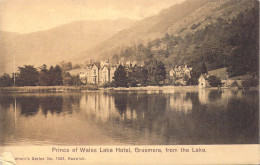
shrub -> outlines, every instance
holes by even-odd
[[[209,76],[208,79],[209,85],[212,87],[217,87],[221,85],[222,85],[221,81],[218,77],[214,76]]]
[[[231,83],[230,87],[238,87],[239,86],[237,82],[238,81],[235,81]]]
[[[242,81],[242,86],[245,88],[254,87],[258,86],[259,82],[258,79],[250,78],[245,79],[247,80]]]
[[[108,82],[104,84],[103,87],[106,88],[111,87],[115,87],[115,86],[113,82]]]

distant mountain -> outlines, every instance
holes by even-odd
[[[119,19],[117,20],[111,20],[89,21],[82,21],[74,22],[57,27],[49,30],[36,32],[22,35],[21,34],[11,33],[3,31],[0,31],[0,43],[1,47],[0,52],[0,75],[4,72],[8,72],[13,69],[14,54],[16,55],[16,59],[17,65],[32,64],[36,65],[49,64],[56,64],[63,60],[74,59],[73,55],[76,55],[84,50],[92,48],[98,44],[104,41],[117,32],[131,25],[135,22],[134,20],[124,19]]]

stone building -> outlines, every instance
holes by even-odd
[[[113,80],[114,75],[116,68],[117,70],[117,66],[113,65],[110,64],[109,60],[107,61],[103,62],[96,62],[92,61],[90,62],[83,68],[72,70],[68,73],[75,75],[79,75],[80,79],[83,84],[91,84],[102,85],[106,83],[114,81]]]

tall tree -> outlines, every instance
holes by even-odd
[[[121,65],[119,65],[119,66],[116,70],[114,74],[114,78],[113,76],[115,86],[120,87],[126,87],[127,85],[127,78],[125,68]]]
[[[204,62],[203,61],[201,68],[200,72],[201,70],[201,74],[207,74],[208,73],[207,68]]]
[[[164,84],[164,80],[166,79],[166,70],[164,64],[160,61],[159,61],[156,66],[155,72],[154,74],[156,83],[159,85],[160,83],[160,85]]]
[[[20,74],[19,72],[17,79],[19,87],[20,86],[36,86],[39,80],[39,78],[38,80],[39,74],[37,70],[34,66],[30,65],[24,65],[24,67],[19,67]]]
[[[72,77],[69,72],[65,72],[63,75],[63,84],[69,86],[70,84],[71,86],[73,82],[72,81]]]
[[[39,73],[39,80],[38,85],[43,86],[47,86],[48,84],[48,72],[47,65],[44,64],[40,69],[41,69]]]
[[[140,83],[142,86],[146,86],[147,85],[148,73],[148,72],[144,67],[136,66],[135,71],[135,76],[139,85]]]
[[[159,62],[156,60],[150,60],[146,62],[145,67],[148,72],[148,84],[151,85],[158,85],[163,84],[165,79],[166,79],[166,70],[164,65],[161,61]]]
[[[51,86],[53,86],[54,85],[55,75],[54,67],[52,66],[51,66],[48,71],[48,78],[47,82],[48,80],[48,85]]]
[[[54,69],[54,74],[55,76],[53,80],[53,85],[62,85],[63,81],[62,83],[62,71],[59,65],[56,65]]]

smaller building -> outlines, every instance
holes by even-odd
[[[210,87],[208,80],[208,75],[207,74],[203,74],[199,77],[198,82],[198,87],[201,88],[205,88]]]

